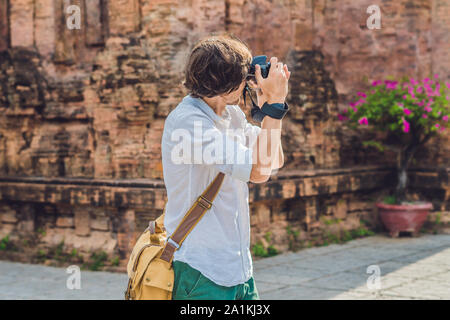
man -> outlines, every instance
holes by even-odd
[[[231,35],[210,36],[198,42],[192,50],[186,66],[184,85],[190,92],[166,119],[162,140],[162,154],[163,172],[168,198],[165,210],[164,224],[170,237],[193,203],[220,171],[226,175],[212,206],[193,229],[173,256],[173,265],[175,276],[173,299],[260,299],[253,277],[252,259],[250,251],[250,226],[247,182],[262,183],[268,180],[273,170],[282,167],[284,160],[281,144],[281,120],[265,116],[260,127],[249,124],[238,105],[243,92],[252,58],[249,48],[239,39]],[[267,78],[262,78],[260,66],[256,66],[255,79],[248,84],[257,91],[257,99],[260,109],[264,102],[284,104],[288,89],[289,72],[287,67],[272,56],[270,72]]]

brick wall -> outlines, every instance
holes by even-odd
[[[1,71],[0,124],[0,174],[5,175],[65,176],[99,178],[162,178],[159,144],[165,118],[186,93],[181,84],[183,67],[190,48],[199,37],[214,31],[226,30],[234,32],[249,44],[254,54],[276,55],[288,63],[293,71],[289,99],[293,108],[284,130],[284,145],[290,168],[327,168],[378,163],[385,157],[374,150],[361,148],[361,137],[345,130],[335,121],[337,112],[348,102],[354,92],[367,86],[366,78],[407,75],[418,77],[438,72],[443,80],[450,78],[448,28],[449,4],[445,1],[418,0],[412,1],[293,1],[289,2],[249,1],[195,1],[188,7],[177,1],[83,1],[11,0],[2,2],[0,9],[0,48],[12,47],[2,53]],[[80,30],[70,30],[65,26],[66,9],[69,4],[78,4],[83,12]],[[365,25],[368,15],[365,9],[371,4],[378,4],[381,9],[382,29],[369,31]],[[449,161],[449,149],[434,148],[422,150],[443,165]],[[449,145],[447,132],[441,145]],[[13,121],[18,116],[22,121]]]
[[[311,172],[311,185],[322,190],[319,194],[282,193],[252,200],[254,242],[272,227],[281,230],[295,221],[306,233],[321,229],[320,216],[348,217],[348,226],[353,227],[358,215],[370,215],[372,211],[364,202],[369,198],[376,198],[383,186],[332,191],[335,172],[347,168],[380,166],[389,168],[395,162],[392,154],[380,154],[376,150],[363,148],[362,141],[375,135],[369,131],[356,134],[340,126],[336,119],[337,112],[350,100],[353,92],[367,87],[366,80],[405,75],[420,77],[435,73],[443,80],[450,80],[449,35],[450,4],[443,0],[365,0],[361,1],[299,0],[291,1],[195,0],[190,2],[171,0],[89,0],[10,0],[0,2],[0,175],[7,178],[41,177],[47,179],[64,179],[54,184],[46,182],[30,188],[24,199],[10,194],[10,190],[23,190],[20,182],[9,182],[2,188],[2,233],[38,229],[31,221],[37,221],[48,229],[47,244],[66,235],[67,243],[82,244],[89,250],[94,249],[86,238],[97,237],[107,251],[120,251],[123,258],[145,221],[159,213],[162,208],[144,201],[147,206],[133,209],[133,201],[140,201],[140,196],[126,200],[126,205],[108,209],[107,190],[92,189],[100,202],[53,204],[56,196],[68,199],[76,193],[82,198],[90,195],[64,189],[66,179],[86,179],[95,184],[105,179],[113,184],[129,179],[162,180],[160,142],[165,118],[186,93],[181,84],[183,67],[190,49],[197,39],[212,32],[226,30],[236,34],[248,43],[254,55],[275,55],[288,64],[292,72],[288,99],[292,109],[283,125],[283,144],[287,164],[279,174],[289,176],[282,183],[274,182],[273,188],[290,188],[296,171]],[[448,132],[420,149],[415,166],[419,169],[432,166],[444,170],[450,166],[450,136]],[[77,4],[82,11],[81,30],[69,30],[65,23],[67,6]],[[367,6],[377,4],[381,9],[381,30],[367,30]],[[434,208],[445,210],[450,196],[447,182],[439,185],[440,195]],[[136,186],[130,185],[122,192],[134,194]],[[329,170],[328,179],[321,181],[321,170]],[[38,196],[42,185],[46,185],[45,197]],[[253,186],[254,190],[272,189],[268,186]],[[31,211],[42,220],[33,220]],[[286,244],[280,235],[277,244]],[[154,189],[146,185],[151,195]],[[113,201],[123,201],[122,195]],[[117,193],[112,186],[108,192]]]

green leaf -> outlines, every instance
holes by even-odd
[[[371,146],[375,147],[381,152],[382,152],[386,149],[385,148],[382,143],[372,140],[368,140],[370,141],[364,141],[361,143],[365,146]]]
[[[395,204],[396,202],[396,197],[393,195],[389,196],[387,196],[385,197],[383,202],[386,204]]]

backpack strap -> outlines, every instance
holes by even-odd
[[[214,199],[218,193],[224,179],[224,174],[220,171],[215,178],[197,199],[182,220],[176,229],[168,239],[161,254],[160,259],[171,263],[173,258],[174,253],[181,245],[184,240],[203,216],[211,207]]]

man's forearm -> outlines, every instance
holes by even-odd
[[[261,183],[266,181],[269,179],[272,169],[277,168],[280,163],[280,150],[282,154],[281,141],[281,131],[282,121],[268,117],[265,117],[262,122],[261,127],[261,131],[253,148],[253,165],[250,177],[250,182]]]
[[[273,164],[272,170],[275,170],[280,168],[283,167],[284,163],[284,155],[282,145],[282,143],[280,142],[278,150],[278,156],[275,158],[275,162]]]
[[[276,132],[280,135],[279,136],[280,140],[279,141],[278,148],[270,149],[268,150],[274,150],[275,152],[272,157],[272,163],[271,170],[276,170],[280,168],[284,165],[284,157],[282,145],[281,141],[281,137],[282,123],[280,120],[280,127],[278,132],[278,128]]]

